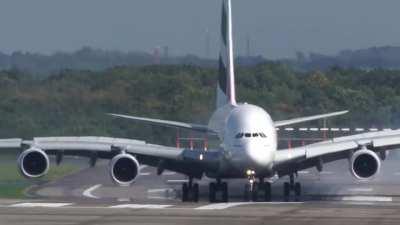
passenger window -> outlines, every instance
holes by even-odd
[[[245,137],[249,138],[250,136],[251,138],[251,133],[245,133]]]
[[[258,137],[260,135],[257,133],[253,133],[253,137]]]
[[[264,133],[260,133],[260,135],[262,138],[266,138],[266,135]]]
[[[239,133],[235,136],[237,138],[235,139],[239,139],[242,138],[244,134],[243,133]]]

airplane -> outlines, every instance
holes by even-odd
[[[277,128],[293,124],[338,116],[348,112],[341,111],[274,122],[266,110],[258,106],[246,103],[238,103],[236,99],[232,27],[232,9],[231,0],[223,0],[222,9],[221,36],[222,41],[219,62],[219,71],[217,90],[216,108],[207,125],[116,114],[108,114],[114,117],[156,125],[207,133],[217,136],[221,144],[214,149],[191,149],[150,144],[140,140],[108,137],[38,137],[28,140],[17,138],[0,140],[0,148],[16,148],[23,149],[17,161],[21,174],[28,178],[37,178],[46,174],[50,166],[49,155],[55,155],[57,165],[61,163],[65,155],[88,157],[93,167],[98,159],[110,159],[109,172],[112,180],[118,185],[129,186],[135,182],[140,173],[140,164],[156,167],[159,176],[167,169],[188,176],[188,181],[182,184],[182,201],[199,202],[199,185],[196,181],[206,176],[214,181],[209,184],[209,202],[229,202],[228,180],[237,178],[246,179],[245,196],[247,200],[258,201],[261,195],[264,201],[271,201],[271,184],[268,179],[274,177],[289,177],[289,182],[284,182],[283,191],[284,199],[288,202],[292,193],[297,201],[301,195],[301,184],[295,180],[298,171],[309,168],[315,168],[319,171],[323,170],[324,164],[343,159],[348,159],[351,174],[358,180],[367,181],[379,174],[381,163],[386,158],[388,150],[393,150],[400,146],[400,130],[369,132],[341,137],[293,148],[278,149]]]

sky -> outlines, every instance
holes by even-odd
[[[26,51],[50,54],[59,51],[73,51],[85,46],[112,50],[131,51],[137,50],[151,52],[156,46],[168,46],[172,55],[196,54],[202,56],[206,56],[207,36],[209,40],[209,57],[216,57],[219,49],[219,31],[221,0],[33,0],[0,0],[0,51],[7,53],[15,51]],[[234,37],[236,54],[246,54],[246,39],[251,40],[251,55],[262,55],[269,58],[293,57],[296,51],[315,52],[326,54],[334,54],[343,49],[357,49],[375,46],[400,45],[400,0],[330,0],[233,0]]]

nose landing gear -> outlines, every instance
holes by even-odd
[[[295,195],[295,201],[300,201],[301,193],[301,184],[298,182],[294,182],[294,174],[291,174],[290,177],[290,182],[285,182],[284,185],[284,199],[287,203],[290,199],[290,192],[293,191]]]
[[[259,193],[262,192],[264,193],[264,198],[263,200],[267,202],[271,201],[271,184],[268,182],[264,182],[264,179],[262,178],[259,179],[259,182],[256,182],[255,171],[249,170],[246,173],[248,177],[248,182],[245,186],[244,197],[246,202],[247,201],[251,201],[255,202],[259,200]]]

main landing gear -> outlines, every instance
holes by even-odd
[[[219,180],[218,178],[216,183],[212,182],[209,185],[209,201],[212,202],[228,202],[228,197],[229,199],[228,192],[228,184],[225,182],[221,182],[220,178]]]
[[[199,200],[199,186],[197,183],[193,183],[193,178],[189,178],[189,182],[187,183],[183,183],[182,186],[182,202],[198,202]]]
[[[268,182],[264,182],[264,179],[262,178],[259,179],[259,182],[256,182],[255,173],[255,171],[248,170],[247,173],[248,178],[248,182],[245,186],[244,195],[245,201],[253,201],[255,202],[259,200],[259,195],[261,191],[261,193],[263,198],[262,200],[267,202],[271,201],[271,184]]]
[[[289,201],[290,199],[290,192],[293,191],[295,196],[295,201],[299,201],[301,196],[301,184],[298,182],[295,183],[294,180],[294,174],[291,174],[290,177],[290,182],[285,182],[284,185],[284,199],[285,201]]]

